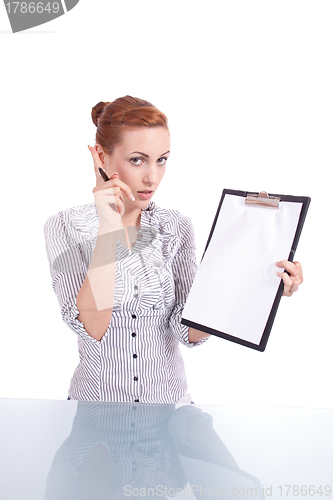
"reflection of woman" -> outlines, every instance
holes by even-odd
[[[112,404],[79,402],[70,435],[56,452],[47,481],[45,500],[83,499],[90,498],[103,499],[153,496],[165,498],[165,493],[184,489],[188,479],[180,460],[185,457],[199,460],[199,467],[204,463],[220,465],[221,482],[225,488],[230,473],[233,479],[232,488],[236,487],[249,475],[240,470],[231,454],[214,430],[211,416],[192,405],[185,405],[177,409],[172,405],[152,405]]]
[[[95,147],[90,147],[96,175],[95,202],[60,212],[48,220],[45,226],[46,243],[54,289],[58,297],[63,319],[78,335],[80,362],[71,381],[69,397],[80,400],[95,400],[175,403],[185,394],[187,386],[183,363],[179,349],[179,342],[190,347],[201,344],[209,335],[181,324],[181,314],[197,268],[192,224],[189,219],[177,211],[157,207],[151,200],[163,177],[170,152],[170,138],[165,115],[146,101],[128,96],[109,103],[100,103],[93,108],[92,116],[97,129]],[[290,274],[283,273],[286,294],[291,295],[302,281],[300,265],[282,262],[281,266],[286,267]],[[105,171],[109,179],[104,183],[99,168]]]

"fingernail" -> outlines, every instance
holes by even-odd
[[[132,200],[133,201],[135,201],[135,198],[133,194],[131,192]]]
[[[111,175],[111,178],[115,176],[118,176],[118,174],[119,173],[115,172]]]

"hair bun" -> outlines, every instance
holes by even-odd
[[[98,126],[98,120],[104,109],[108,104],[111,104],[108,102],[100,102],[94,106],[91,113],[92,120],[96,127]]]

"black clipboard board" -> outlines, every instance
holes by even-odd
[[[275,275],[278,270],[274,262],[285,259],[293,261],[311,199],[307,197],[273,194],[264,192],[254,193],[225,189],[222,194],[202,258],[183,311],[181,323],[199,330],[262,352],[266,347],[283,291],[283,281]]]

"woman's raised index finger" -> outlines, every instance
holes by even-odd
[[[135,198],[129,186],[120,180],[117,173],[117,175],[114,179],[116,187],[117,186],[124,192],[125,192],[129,199],[130,199],[135,202]],[[112,175],[111,178],[113,178]]]

